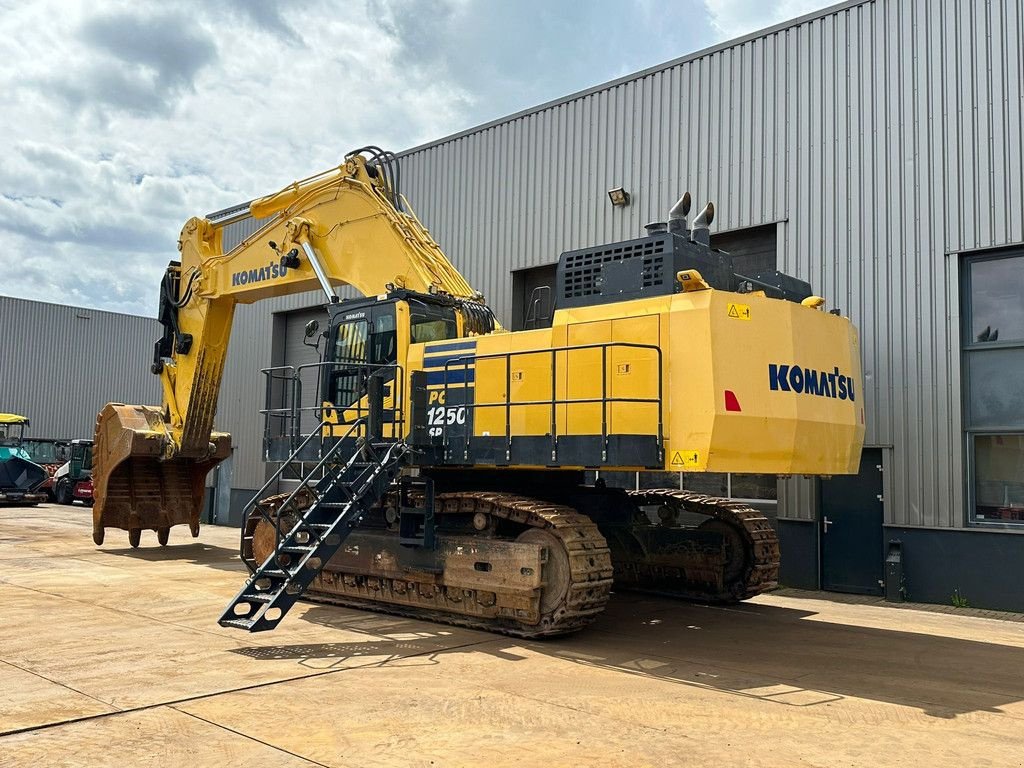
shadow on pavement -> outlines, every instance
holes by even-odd
[[[376,664],[439,664],[443,654],[482,653],[509,662],[529,662],[523,650],[574,663],[689,686],[715,689],[784,706],[817,707],[851,697],[917,708],[932,717],[947,718],[974,711],[996,712],[1000,706],[1024,699],[1024,648],[818,620],[816,612],[751,603],[727,607],[705,606],[634,594],[617,594],[604,614],[590,627],[575,635],[533,642],[414,620],[318,605],[305,612],[304,621],[366,633],[364,642],[250,647],[234,651],[258,659],[328,660],[336,663],[371,656]]]
[[[149,542],[144,537],[141,548],[112,548],[106,545],[98,549],[101,553],[151,562],[176,561],[205,566],[219,570],[234,572],[240,574],[247,574],[246,567],[239,557],[238,549],[218,546],[195,541],[179,544],[172,541],[165,547],[155,546],[155,535],[150,531],[153,541]],[[108,531],[108,541],[111,533],[125,533]],[[239,588],[244,580],[240,579]]]

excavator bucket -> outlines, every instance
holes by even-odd
[[[198,535],[205,490],[205,479],[210,470],[231,454],[230,435],[223,433],[211,433],[209,454],[201,458],[165,458],[171,444],[160,407],[129,405],[111,403],[106,405],[97,418],[93,459],[94,504],[93,511],[93,540],[98,545],[103,543],[105,528],[117,528],[128,531],[130,545],[138,546],[142,529],[156,530],[160,544],[165,544],[170,527],[187,523],[194,537]]]

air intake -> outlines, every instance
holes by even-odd
[[[558,306],[584,305],[594,303],[587,298],[601,295],[622,298],[664,292],[656,289],[665,284],[666,276],[674,273],[665,269],[666,255],[671,253],[670,235],[661,234],[635,240],[573,251],[565,253],[560,261],[558,278]]]

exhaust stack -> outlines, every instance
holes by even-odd
[[[692,229],[690,232],[690,241],[710,247],[710,225],[714,219],[715,210],[713,202],[709,202],[698,216],[694,220]]]
[[[691,196],[689,192],[685,192],[682,196],[672,207],[669,212],[668,231],[672,233],[684,236],[688,235],[687,224],[687,216],[691,207]]]

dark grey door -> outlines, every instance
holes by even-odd
[[[711,238],[712,247],[729,253],[733,260],[734,270],[740,274],[751,276],[777,269],[777,224],[762,226],[713,234]]]
[[[314,308],[289,312],[286,316],[284,364],[293,366],[298,370],[301,387],[301,407],[311,407],[318,404],[319,368],[313,367],[299,370],[300,366],[320,363],[320,353],[317,349],[306,344],[305,329],[307,322],[314,319],[319,321],[321,330],[327,330],[330,321],[326,310],[322,305]],[[300,432],[304,435],[313,430],[319,422],[318,415],[313,409],[301,412]],[[319,349],[323,351],[324,343],[321,339]]]
[[[512,272],[513,287],[512,330],[529,330],[551,326],[554,307],[554,294],[557,264],[550,264]]]
[[[876,448],[864,448],[858,475],[837,476],[821,481],[821,520],[822,589],[832,591],[865,594],[882,594],[883,552],[882,451]]]

